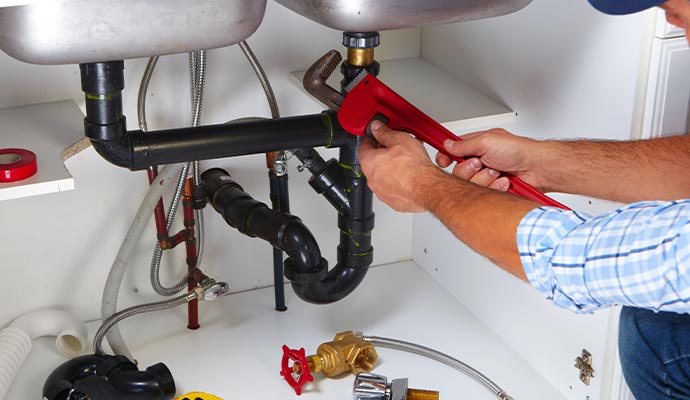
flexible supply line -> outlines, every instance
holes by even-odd
[[[187,277],[186,275],[175,284],[169,287],[164,286],[160,280],[160,269],[163,252],[159,241],[156,241],[153,252],[150,271],[150,280],[152,287],[156,293],[162,296],[172,296],[184,290],[187,286]],[[169,211],[166,222],[166,232],[170,231],[174,222],[174,218],[177,212],[183,192],[185,181],[190,167],[190,163],[186,163],[182,166],[173,197],[170,202]]]
[[[189,56],[190,66],[190,79],[192,102],[192,126],[197,128],[201,123],[201,119],[206,81],[206,67],[207,63],[206,50],[198,50],[200,51],[191,52]],[[203,209],[197,209],[195,213],[197,244],[197,267],[201,265],[205,246],[205,225],[203,213]],[[192,171],[195,187],[200,184],[200,162],[195,160],[192,164]]]
[[[252,67],[259,80],[266,95],[271,112],[272,118],[279,118],[280,114],[276,98],[266,74],[259,61],[251,49],[246,41],[239,42],[239,46]]]
[[[144,304],[137,305],[121,310],[105,319],[95,334],[93,347],[96,354],[101,355],[105,354],[102,347],[102,342],[108,331],[116,326],[117,323],[132,316],[145,313],[165,310],[197,300],[215,300],[227,294],[229,290],[229,285],[224,282],[218,282],[213,279],[206,277],[201,283],[192,290],[175,298]]]
[[[150,278],[152,286],[157,293],[164,296],[171,296],[185,289],[187,283],[186,276],[182,278],[179,282],[171,287],[165,287],[160,283],[159,272],[160,264],[163,252],[158,241],[156,241],[152,257]],[[148,131],[146,112],[146,99],[148,87],[159,58],[158,55],[150,58],[145,69],[139,88],[137,102],[137,111],[139,127],[144,132]],[[165,221],[165,229],[166,233],[170,231],[182,195],[184,183],[189,166],[190,165],[186,164],[180,174],[181,175],[169,207],[170,212],[166,220],[165,213],[162,203],[156,206],[156,210]],[[154,175],[158,172],[152,171]]]
[[[142,78],[139,89],[137,102],[138,122],[140,129],[145,132],[148,131],[146,113],[146,96],[149,84],[154,70],[160,56],[154,56],[149,59]]]
[[[109,330],[122,320],[138,314],[164,310],[178,306],[186,303],[197,298],[193,291],[174,298],[152,303],[138,305],[121,310],[107,318],[99,328],[95,335],[93,345],[95,353],[99,355],[105,354],[102,347],[102,341]]]
[[[190,91],[192,99],[193,126],[198,126],[200,119],[206,71],[205,51],[189,52],[190,66]],[[169,287],[164,286],[160,279],[160,269],[163,252],[160,242],[156,241],[152,256],[150,275],[150,280],[152,287],[157,294],[164,296],[172,296],[184,290],[187,286],[187,277],[185,276],[176,283]],[[171,230],[183,193],[184,183],[188,176],[190,167],[194,170],[195,181],[199,181],[197,177],[198,163],[186,163],[180,173],[174,194],[170,202],[168,215],[166,221],[166,233]],[[139,126],[143,131],[147,131],[147,124],[145,108],[147,90],[159,57],[151,57],[143,74],[138,95],[138,112]],[[205,242],[203,212],[196,212],[198,246],[197,251],[197,266],[200,264]]]
[[[426,357],[451,367],[463,373],[468,375],[487,387],[501,400],[514,400],[507,393],[488,377],[467,364],[446,354],[430,348],[416,344],[395,339],[375,336],[369,336],[361,335],[362,340],[371,343],[376,347],[380,347],[403,351],[414,354]]]
[[[44,309],[35,311],[16,318],[7,328],[0,330],[0,400],[4,398],[13,380],[32,348],[32,340],[39,337],[50,336],[55,336],[57,349],[64,357],[73,357],[82,353],[86,347],[87,331],[83,322],[75,316],[67,312],[59,310]]]
[[[130,263],[136,248],[154,209],[163,192],[171,183],[174,176],[178,175],[181,168],[179,164],[165,166],[150,186],[133,220],[113,262],[104,289],[101,308],[102,320],[106,319],[117,311],[117,299],[124,275]],[[133,359],[121,335],[119,330],[116,326],[107,333],[107,338],[115,354],[124,356]]]

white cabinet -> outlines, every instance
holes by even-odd
[[[690,69],[690,50],[683,31],[667,23],[658,16],[656,33],[652,47],[646,93],[642,130],[642,138],[660,137],[687,133],[690,129],[688,127],[688,111],[690,104],[690,79],[687,74]]]
[[[631,137],[631,122],[635,118],[638,77],[647,73],[649,57],[645,44],[651,43],[653,31],[645,29],[656,16],[654,12],[621,17],[606,16],[595,11],[585,2],[557,1],[535,2],[520,12],[498,19],[424,29],[422,33],[422,55],[444,70],[470,82],[477,88],[510,106],[518,115],[516,123],[500,126],[517,134],[538,138],[585,138],[626,140]],[[415,216],[413,254],[418,263],[536,369],[568,399],[625,399],[616,353],[617,341],[617,309],[605,310],[591,315],[577,315],[557,308],[545,300],[528,285],[507,275],[489,262],[462,245],[433,216]],[[593,354],[595,377],[588,387],[580,382],[574,360],[584,348]],[[586,198],[569,196],[558,200],[581,212],[595,214],[616,206]]]
[[[663,9],[657,9],[656,12],[655,37],[662,39],[680,37],[685,35],[685,31],[682,29],[667,22],[665,12]]]

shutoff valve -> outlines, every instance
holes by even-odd
[[[408,378],[393,379],[389,385],[385,376],[369,373],[361,373],[356,376],[353,389],[353,400],[439,400],[439,391],[433,391],[414,389],[408,389]]]
[[[287,382],[295,391],[297,395],[301,394],[303,386],[313,380],[312,373],[321,372],[331,379],[349,372],[356,374],[370,371],[378,358],[374,345],[364,341],[361,337],[356,335],[351,330],[337,334],[331,342],[322,343],[318,348],[315,355],[306,356],[303,348],[297,350],[291,349],[284,345],[281,366],[281,374]]]

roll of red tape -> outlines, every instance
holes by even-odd
[[[0,149],[0,182],[14,182],[29,178],[37,172],[36,154],[26,149],[12,148],[8,148],[6,149]]]

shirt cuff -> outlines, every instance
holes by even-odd
[[[583,223],[588,217],[575,212],[551,207],[541,207],[528,213],[522,220],[518,226],[516,238],[522,266],[530,284],[556,305],[577,312],[583,312],[588,307],[573,299],[561,290],[551,265],[551,261],[555,251],[564,238],[574,229]]]

